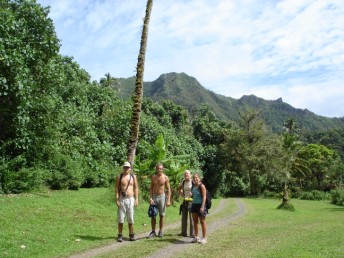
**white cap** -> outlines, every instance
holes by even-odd
[[[124,163],[123,167],[131,167],[130,163],[127,161],[125,162]]]

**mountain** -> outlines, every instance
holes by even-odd
[[[274,132],[281,132],[283,129],[283,122],[290,118],[294,118],[300,128],[305,132],[314,132],[340,128],[344,128],[344,117],[340,118],[330,118],[318,115],[306,109],[301,109],[295,108],[287,103],[283,102],[282,98],[275,100],[267,100],[251,95],[243,95],[240,99],[236,99],[218,94],[204,88],[195,78],[183,73],[170,73],[162,74],[157,80],[150,82],[144,82],[144,97],[150,98],[154,101],[160,102],[166,99],[170,100],[177,104],[182,106],[191,113],[199,108],[200,104],[206,103],[219,119],[227,121],[231,120],[234,121],[239,121],[239,110],[248,109],[261,110],[263,118],[268,126],[270,126]],[[120,96],[125,99],[130,97],[134,91],[135,87],[135,76],[128,78],[116,78],[117,85],[113,86]]]

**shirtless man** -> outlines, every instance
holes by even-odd
[[[138,188],[137,179],[135,175],[131,173],[131,166],[129,162],[125,162],[123,166],[123,172],[117,176],[116,181],[116,187],[115,191],[116,195],[116,203],[118,207],[118,239],[117,237],[118,242],[122,242],[123,240],[122,236],[123,226],[125,218],[127,218],[129,230],[129,241],[135,241],[133,225],[134,223],[134,206],[138,206]]]
[[[150,194],[150,204],[152,205],[156,204],[159,211],[160,220],[159,221],[159,229],[158,236],[161,237],[163,236],[163,232],[164,218],[166,207],[170,206],[170,201],[171,193],[169,179],[163,172],[164,168],[162,164],[156,164],[156,173],[151,177]],[[151,217],[151,223],[152,231],[149,235],[149,237],[155,237],[156,235],[155,229],[156,223],[156,217]]]

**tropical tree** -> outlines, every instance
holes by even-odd
[[[282,133],[283,140],[285,172],[284,177],[285,175],[285,183],[288,184],[291,179],[294,178],[302,189],[303,179],[311,172],[307,165],[307,161],[301,158],[298,154],[299,151],[302,146],[302,142],[299,141],[299,129],[296,125],[295,119],[291,118],[285,122],[283,126],[285,130],[283,134]]]
[[[282,198],[282,203],[278,207],[279,209],[294,210],[294,208],[290,201],[288,185],[290,181],[291,176],[291,172],[293,171],[303,172],[302,168],[296,160],[298,148],[297,149],[298,143],[297,145],[298,135],[298,129],[295,121],[292,117],[284,123],[284,127],[285,131],[283,134],[283,147],[284,151],[283,155],[284,165],[282,176],[284,180],[284,187],[282,193],[283,197]]]
[[[153,0],[148,0],[146,6],[146,14],[144,20],[143,28],[141,38],[140,51],[139,51],[137,67],[136,79],[135,88],[135,93],[133,96],[133,101],[132,116],[130,124],[130,133],[128,145],[128,160],[132,165],[134,162],[138,140],[141,109],[143,93],[143,80],[145,60],[146,48],[147,44],[149,23],[151,11],[153,3]]]
[[[169,116],[171,120],[172,124],[175,129],[181,129],[186,123],[188,118],[188,114],[187,111],[180,106],[169,100],[164,100],[162,103],[162,105],[165,111]]]
[[[317,144],[309,144],[302,147],[298,153],[299,157],[300,157],[306,160],[308,164],[308,166],[311,171],[310,179],[315,180],[317,189],[322,191],[322,184],[324,180],[328,177],[330,173],[336,158],[335,152],[323,145]]]
[[[344,165],[340,157],[336,153],[334,161],[332,165],[329,170],[329,172],[324,181],[325,184],[324,189],[326,190],[330,190],[339,188],[343,188],[344,182]]]
[[[272,191],[276,191],[280,188],[281,182],[281,172],[283,168],[282,162],[283,152],[282,142],[279,136],[271,133],[260,118],[259,111],[248,110],[241,113],[240,127],[228,130],[223,144],[220,145],[220,149],[218,156],[224,170],[224,183],[221,190],[222,194],[227,195],[258,195],[265,190]]]
[[[105,76],[105,78],[101,78],[99,82],[100,84],[100,86],[105,87],[113,87],[115,86],[117,82],[115,78],[111,76],[111,74],[110,73],[106,73]]]
[[[338,152],[338,153],[344,163],[344,128],[339,128],[327,131],[322,131],[314,133],[309,133],[309,134],[305,136],[307,142],[309,143],[313,143],[325,145],[325,146]]]
[[[50,67],[52,59],[57,56],[59,49],[59,41],[55,33],[52,20],[47,17],[50,9],[42,7],[33,1],[12,1],[7,0],[1,1],[0,8],[0,94],[0,144],[6,148],[6,152],[13,158],[20,155],[28,149],[32,143],[33,137],[31,130],[34,124],[32,107],[38,102],[44,103],[44,97],[49,90],[45,75],[46,67]]]
[[[244,153],[243,160],[241,167],[248,175],[250,187],[250,194],[255,195],[259,194],[260,190],[259,182],[259,178],[263,172],[261,168],[265,165],[262,159],[262,155],[258,155],[258,152],[261,152],[260,143],[266,133],[266,129],[265,125],[263,121],[260,117],[261,111],[259,110],[246,110],[244,111],[240,111],[239,114],[241,118],[240,125],[243,131],[243,139],[242,152]],[[267,161],[269,159],[264,159]]]
[[[202,179],[208,190],[215,196],[220,188],[223,181],[223,172],[222,163],[218,154],[219,150],[219,146],[224,142],[226,135],[231,126],[231,124],[222,121],[217,118],[214,112],[210,110],[209,106],[203,103],[200,108],[194,113],[194,118],[192,122],[193,132],[194,136],[203,146],[203,150],[199,157],[201,165],[203,178]]]

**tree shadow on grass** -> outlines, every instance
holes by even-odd
[[[178,238],[177,239],[175,235],[171,234],[166,234],[162,237],[155,237],[150,239],[153,240],[166,242],[172,244],[179,244],[177,245],[184,244],[190,244],[191,242],[191,238],[187,238],[188,240]]]
[[[339,207],[335,208],[327,208],[325,209],[333,212],[338,211],[344,211],[344,207]]]
[[[80,239],[83,240],[92,241],[96,241],[110,239],[116,239],[118,238],[114,236],[108,237],[100,237],[96,236],[82,235],[75,235],[75,237]]]

